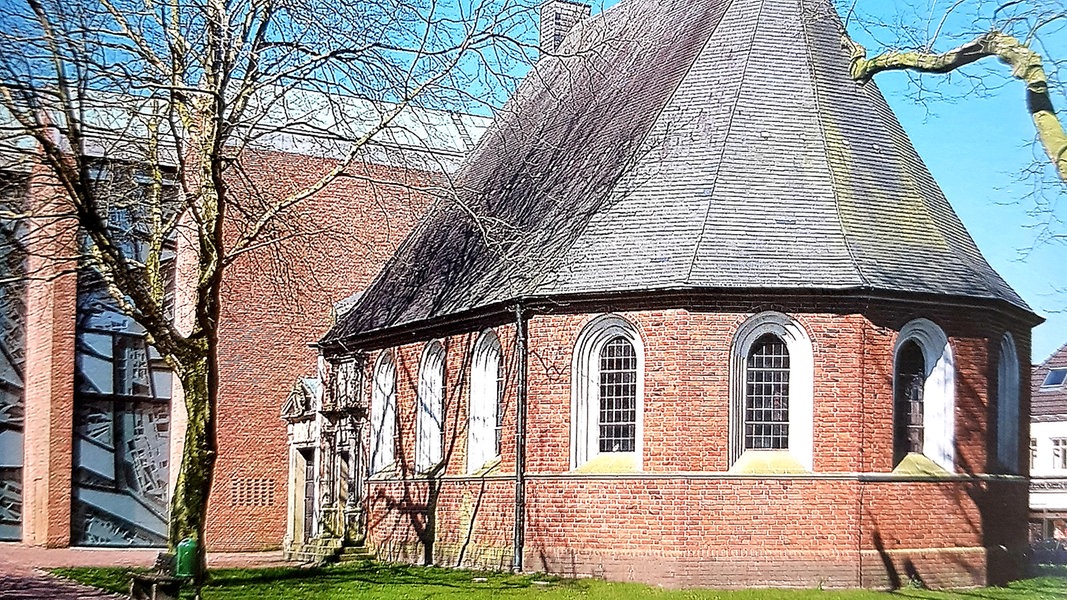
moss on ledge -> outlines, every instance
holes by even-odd
[[[788,450],[748,450],[742,454],[730,469],[730,473],[739,474],[771,474],[775,475],[782,474],[803,474],[809,472]]]
[[[636,456],[632,453],[604,453],[598,455],[570,472],[572,473],[583,474],[619,474],[638,473],[639,471],[636,466]]]
[[[903,475],[916,477],[937,478],[949,476],[952,474],[926,456],[922,454],[912,452],[907,454],[894,469],[893,473],[897,475]]]

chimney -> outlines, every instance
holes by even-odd
[[[540,12],[540,47],[542,53],[553,53],[557,50],[566,34],[570,31],[577,22],[591,14],[591,5],[567,0],[548,0],[541,5]]]

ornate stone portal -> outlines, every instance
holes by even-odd
[[[320,359],[317,377],[297,380],[283,407],[281,417],[288,422],[289,463],[287,528],[283,548],[288,559],[319,561],[333,555],[342,545],[362,543],[365,529],[362,495],[365,462],[360,441],[367,415],[366,404],[360,396],[363,360],[356,358],[331,363]]]

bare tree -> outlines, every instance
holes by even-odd
[[[1067,13],[1061,0],[954,0],[896,3],[898,11],[896,18],[887,19],[884,12],[877,18],[863,11],[868,6],[861,0],[838,2],[846,19],[846,25],[861,29],[889,49],[871,58],[864,47],[843,33],[843,44],[851,53],[851,74],[856,80],[865,81],[884,71],[902,70],[917,73],[946,74],[959,72],[969,65],[985,58],[995,58],[1008,67],[1012,77],[1022,81],[1026,87],[1025,105],[1034,123],[1037,138],[1062,183],[1067,183],[1067,136],[1054,108],[1053,95],[1064,93],[1058,77],[1060,63],[1067,58],[1053,54],[1060,50],[1050,41],[1062,38],[1067,30]],[[962,76],[972,77],[976,88],[986,92],[997,85],[987,82],[986,74],[966,73]]]
[[[201,540],[216,454],[217,347],[221,289],[227,268],[240,255],[295,235],[285,219],[297,205],[342,177],[353,177],[360,162],[380,149],[377,141],[384,132],[413,127],[414,108],[487,109],[510,92],[513,72],[528,58],[526,0],[24,0],[0,5],[0,141],[6,169],[19,162],[52,192],[49,202],[3,216],[50,224],[61,243],[46,245],[59,267],[48,276],[77,269],[141,326],[180,381],[189,418],[180,472],[170,505],[170,545],[188,536]],[[259,191],[242,175],[243,155],[258,144],[295,131],[321,141],[316,151],[333,157],[332,166],[308,184],[281,196]],[[174,321],[171,305],[174,247],[184,242],[196,249],[190,321],[185,328]]]

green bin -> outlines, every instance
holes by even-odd
[[[177,577],[193,577],[197,566],[197,544],[195,539],[191,538],[186,538],[177,545],[176,552],[175,571],[174,575]]]

